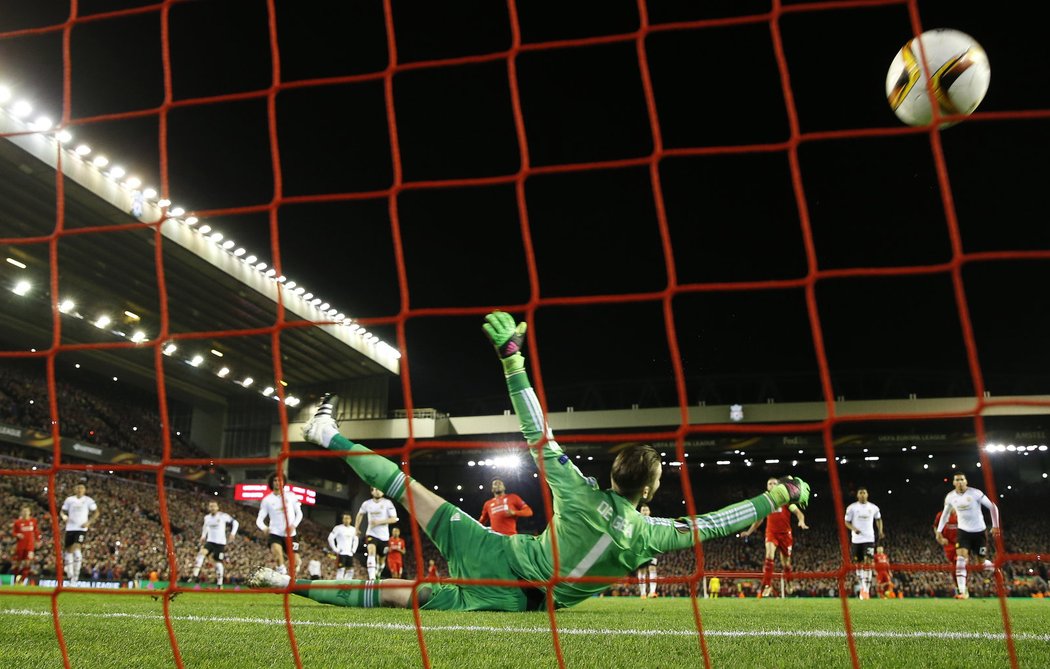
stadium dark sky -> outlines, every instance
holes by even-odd
[[[797,151],[820,270],[941,264],[953,256],[927,134],[806,141]],[[786,151],[663,157],[660,176],[678,285],[799,279],[809,270]],[[815,294],[836,393],[852,398],[972,393],[950,274],[942,272],[897,277],[820,279]],[[530,175],[524,189],[542,299],[658,292],[667,286],[668,276],[648,168],[641,166]],[[652,33],[645,42],[665,149],[786,142],[791,133],[768,21]],[[691,403],[820,399],[816,359],[803,288],[681,293],[673,301],[675,321]],[[411,309],[522,304],[530,299],[530,286],[514,184],[404,190],[397,201]],[[654,149],[633,40],[576,48],[529,50],[515,59],[531,166],[535,167],[647,157]],[[487,62],[401,71],[392,80],[404,182],[513,175],[521,166],[505,58]],[[552,407],[663,406],[677,402],[660,300],[616,304],[543,306],[536,315],[538,350]],[[905,4],[786,14],[779,21],[801,132],[900,126],[884,100],[885,70],[912,30]],[[967,122],[942,134],[964,252],[1050,250],[1045,191],[1050,120]],[[284,88],[276,98],[276,121],[284,196],[383,191],[394,179],[382,80]],[[357,318],[394,316],[401,302],[387,199],[281,205],[279,238],[285,273]],[[168,164],[172,197],[190,210],[266,205],[275,196],[265,97],[249,98],[174,108],[168,112]],[[971,262],[963,272],[986,385],[995,393],[1048,391],[1046,260]],[[261,0],[204,0],[169,5],[173,99],[177,101],[265,90],[273,80],[266,3]],[[74,119],[157,108],[164,101],[160,10],[78,23],[71,32],[71,108]],[[301,82],[382,71],[388,60],[382,2],[275,3],[282,82]],[[1050,109],[1039,24],[1015,9],[982,3],[918,2],[923,27],[952,27],[974,35],[990,55],[993,82],[980,112]],[[473,315],[412,317],[406,333],[415,404],[466,413],[503,393]],[[512,44],[506,3],[487,1],[392,4],[399,63],[502,52]],[[68,2],[18,2],[0,1],[0,79],[56,116],[62,101],[62,33],[10,34],[63,22],[69,15]],[[635,1],[517,4],[524,44],[632,32],[640,19]],[[74,131],[153,183],[159,178],[158,115],[82,124]],[[768,12],[769,2],[659,2],[648,3],[651,24]],[[266,213],[222,216],[210,224],[264,256],[270,245]],[[82,17],[151,3],[79,1]]]

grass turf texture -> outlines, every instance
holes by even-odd
[[[849,602],[862,667],[1003,667],[1009,665],[998,599],[964,601],[905,599]],[[712,664],[716,667],[848,667],[851,663],[838,599],[727,599],[699,601]],[[567,667],[697,667],[703,664],[689,599],[599,598],[558,614],[560,638]],[[184,593],[171,603],[172,621],[185,667],[233,668],[294,667],[280,594],[229,593]],[[64,592],[58,599],[62,627],[73,668],[175,667],[160,602],[144,596]],[[370,657],[389,667],[419,667],[422,663],[411,611],[335,608],[294,596],[289,600],[303,667],[355,666]],[[461,669],[492,666],[557,667],[546,613],[465,613],[423,612],[422,623],[431,665]],[[50,614],[50,597],[11,596],[12,588],[0,589],[0,622],[5,630],[0,648],[0,668],[61,667],[62,662]],[[1019,663],[1023,667],[1050,667],[1050,600],[1008,600]]]

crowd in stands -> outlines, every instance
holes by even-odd
[[[161,458],[163,446],[161,421],[155,402],[151,405],[136,395],[122,396],[115,402],[112,393],[102,394],[89,391],[56,378],[57,403],[60,434],[65,437],[122,451],[136,453]],[[47,385],[41,377],[23,366],[5,363],[0,369],[0,423],[8,424],[50,434],[51,417]],[[187,439],[173,431],[171,435],[172,458],[201,458],[210,457],[208,453],[196,447]]]

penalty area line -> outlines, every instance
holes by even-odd
[[[889,639],[992,640],[1005,640],[1005,634],[992,632],[905,631],[884,631],[860,630],[853,633],[854,638]],[[705,630],[705,637],[794,637],[845,638],[844,630]],[[558,627],[558,633],[566,635],[589,635],[667,636],[680,637],[696,636],[696,630],[680,630]],[[417,627],[411,623],[337,622],[292,619],[293,625],[325,628],[358,629],[414,632]],[[550,627],[513,627],[470,625],[421,625],[423,632],[462,632],[550,634]],[[219,616],[171,615],[170,620],[185,622],[252,624],[270,626],[285,626],[285,619]],[[60,618],[117,619],[163,621],[164,615],[114,612],[69,612],[60,614]],[[50,611],[27,609],[0,609],[0,616],[51,617]],[[1050,634],[1013,633],[1014,640],[1050,642]]]

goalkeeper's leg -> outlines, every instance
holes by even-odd
[[[418,523],[426,529],[432,517],[445,500],[404,474],[395,463],[362,445],[352,442],[339,434],[337,423],[332,417],[336,404],[334,396],[325,396],[314,416],[303,428],[303,436],[307,441],[329,449],[341,451],[349,455],[344,459],[360,478],[371,486],[383,491],[386,496],[408,508]],[[411,488],[412,504],[407,501]]]

